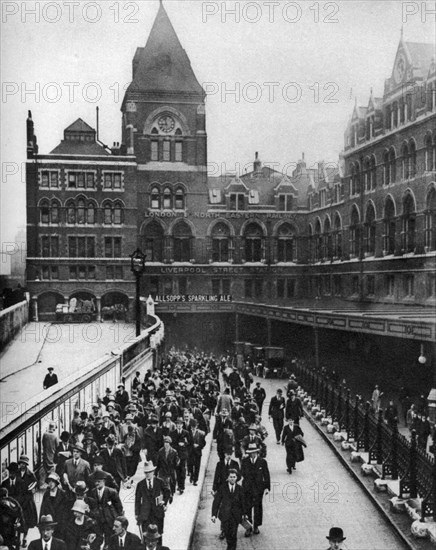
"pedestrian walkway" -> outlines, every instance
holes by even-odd
[[[284,447],[276,444],[272,423],[268,423],[267,412],[268,403],[264,402],[263,422],[269,433],[267,440],[268,452],[267,458],[271,475],[271,493],[264,497],[264,520],[259,534],[246,539],[241,526],[238,532],[238,548],[242,550],[286,550],[319,550],[328,546],[326,536],[333,525],[343,529],[347,538],[343,545],[343,550],[402,550],[401,542],[390,528],[360,487],[356,484],[318,433],[305,418],[301,424],[308,447],[305,451],[305,462],[297,464],[297,470],[290,476],[286,471]],[[191,550],[224,549],[227,543],[218,539],[219,525],[211,522],[212,495],[211,490],[214,471],[218,458],[214,447],[209,463]],[[267,394],[267,402],[274,395],[275,391],[282,383],[276,380],[267,380],[262,382]]]
[[[39,323],[32,322],[25,326],[5,349],[0,357],[0,390],[2,398],[2,402],[15,403],[17,407],[9,407],[7,421],[11,420],[26,409],[26,403],[43,391],[43,380],[47,372],[47,367],[53,367],[60,381],[94,361],[122,345],[133,341],[135,337],[135,328],[133,324],[117,323],[64,324]]]

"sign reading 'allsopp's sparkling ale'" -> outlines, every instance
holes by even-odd
[[[177,303],[202,302],[206,303],[217,302],[232,302],[232,295],[197,295],[158,295],[154,298],[156,303]]]

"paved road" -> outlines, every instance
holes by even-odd
[[[375,509],[372,503],[352,479],[320,436],[307,420],[303,419],[301,425],[308,447],[305,451],[306,461],[297,465],[297,469],[291,476],[286,472],[284,447],[277,445],[272,424],[268,423],[265,401],[263,416],[268,432],[268,459],[272,483],[271,493],[264,497],[264,524],[260,529],[261,533],[244,539],[242,526],[238,532],[238,549],[245,550],[321,550],[328,547],[326,536],[331,526],[342,526],[347,538],[343,546],[344,550],[401,550],[401,544]],[[215,466],[218,458],[214,447],[210,460],[197,519],[196,529],[191,550],[220,550],[226,548],[225,541],[218,540],[219,530],[218,523],[214,525],[210,520],[212,500],[210,493]],[[276,381],[264,381],[268,401],[280,384]]]

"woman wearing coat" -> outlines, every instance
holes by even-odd
[[[64,526],[66,518],[67,504],[67,499],[65,491],[60,486],[60,478],[56,473],[52,472],[47,478],[48,487],[43,496],[40,511],[40,517],[50,515],[57,524],[54,530],[53,536],[62,540],[64,539]]]
[[[33,528],[37,525],[38,519],[37,511],[33,496],[37,485],[37,481],[33,472],[29,468],[30,460],[26,455],[21,455],[18,462],[19,468],[18,478],[22,481],[22,493],[16,497],[22,508],[25,524],[23,531],[23,538],[22,547],[27,547],[27,534],[29,529]]]
[[[302,440],[304,435],[299,425],[295,424],[293,418],[287,418],[288,424],[283,429],[281,440],[282,445],[284,445],[286,449],[286,464],[288,473],[291,474],[293,469],[295,470],[295,464],[304,460],[303,446],[305,446],[304,440]]]

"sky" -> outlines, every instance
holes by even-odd
[[[217,175],[223,171],[244,172],[258,150],[262,163],[287,170],[304,154],[309,167],[321,160],[334,163],[343,147],[343,135],[355,102],[367,106],[371,87],[376,96],[382,96],[385,79],[391,76],[402,27],[405,41],[434,42],[434,2],[369,1],[237,1],[165,0],[164,5],[199,81],[208,93],[206,104],[209,174]],[[158,0],[132,1],[1,1],[1,70],[2,90],[1,113],[1,244],[12,242],[19,227],[25,226],[26,111],[32,111],[40,153],[49,153],[62,139],[64,129],[80,117],[94,127],[96,105],[100,110],[100,140],[109,145],[121,139],[121,104],[125,88],[131,80],[131,63],[137,47],[144,46],[159,6]]]

